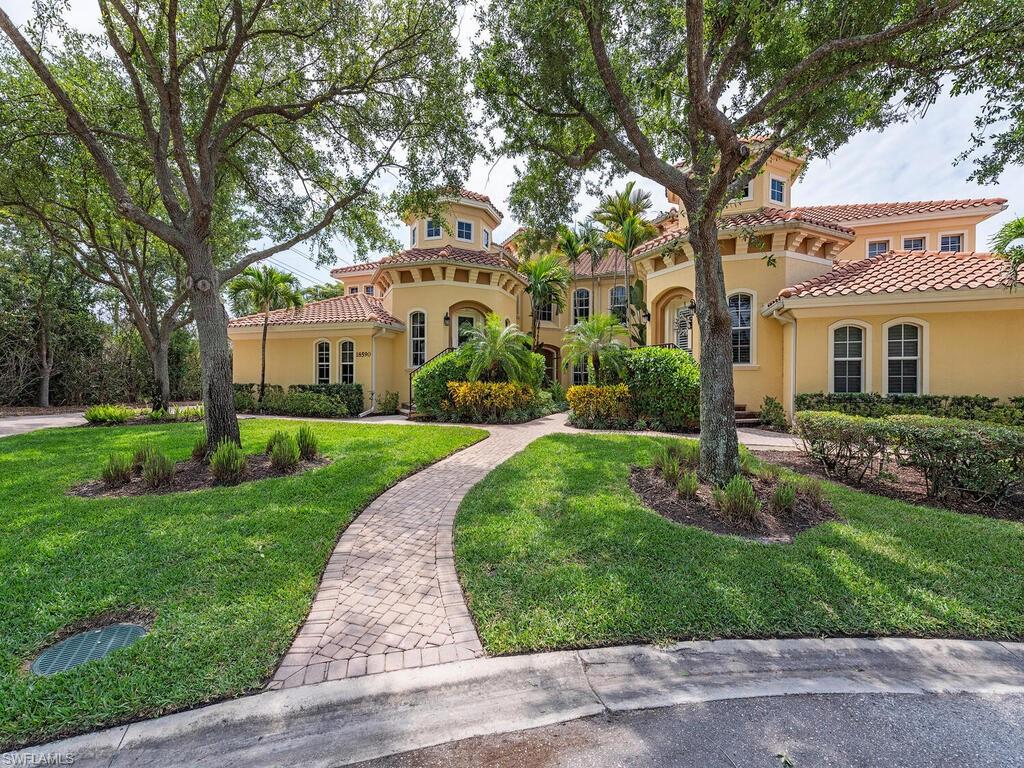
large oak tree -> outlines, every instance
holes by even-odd
[[[683,0],[673,3],[662,0],[489,0],[479,17],[489,36],[476,49],[476,81],[496,127],[502,128],[500,151],[525,158],[525,172],[512,199],[525,212],[556,218],[567,215],[557,204],[571,198],[565,186],[578,186],[588,172],[601,181],[630,170],[678,194],[688,221],[688,240],[695,254],[696,313],[701,329],[701,477],[722,484],[739,470],[731,354],[731,329],[718,242],[718,217],[779,147],[813,157],[827,156],[857,131],[881,127],[920,112],[938,96],[944,78],[985,57],[985,43],[1021,25],[1021,3],[1010,0]],[[541,196],[553,202],[543,207],[535,202]]]
[[[59,2],[43,3],[39,19],[21,31],[0,8],[0,27],[64,115],[69,133],[85,148],[121,216],[176,251],[185,263],[187,292],[199,337],[208,440],[240,440],[231,384],[231,359],[220,287],[247,266],[308,240],[327,259],[334,236],[346,236],[362,251],[389,239],[378,217],[382,204],[376,188],[384,172],[395,177],[394,209],[429,203],[428,187],[457,184],[472,155],[463,95],[465,70],[457,52],[455,6],[447,0],[332,0],[328,2],[269,0],[97,0],[104,33],[93,37],[59,24]],[[222,211],[247,213],[252,224],[247,251],[240,257],[219,265],[215,252],[216,218]],[[142,162],[149,169],[160,205],[149,206],[129,179]],[[128,113],[133,119],[114,121],[113,116]]]

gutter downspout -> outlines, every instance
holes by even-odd
[[[789,416],[791,425],[795,416],[795,407],[797,364],[797,325],[796,318],[789,314],[783,315],[782,312],[788,312],[783,301],[780,300],[777,306],[771,309],[770,316],[791,329],[790,337],[791,350],[790,373],[790,391],[785,395],[790,407]]]
[[[376,338],[381,334],[387,332],[383,329],[377,329],[371,336],[371,399],[370,408],[358,415],[362,418],[375,412],[377,407],[376,365],[377,361],[376,352]]]

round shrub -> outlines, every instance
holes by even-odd
[[[632,426],[633,416],[630,406],[630,392],[625,383],[607,386],[577,385],[570,387],[566,395],[571,411],[571,423],[582,428],[628,428]]]
[[[450,407],[448,383],[454,381],[466,381],[468,373],[469,365],[467,360],[454,351],[440,356],[420,367],[413,375],[413,390],[415,407],[419,411],[428,415],[439,415]]]
[[[691,355],[683,350],[661,347],[644,347],[627,350],[625,358],[624,383],[628,386],[633,410],[638,418],[671,431],[684,431],[696,427],[699,421],[699,366]]]
[[[217,447],[210,459],[210,466],[211,472],[216,482],[225,485],[235,485],[242,479],[245,467],[245,458],[240,446],[228,439],[224,439]]]

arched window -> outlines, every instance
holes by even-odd
[[[580,288],[575,290],[573,294],[572,317],[573,324],[590,318],[590,291],[584,288]]]
[[[752,362],[753,339],[752,312],[753,300],[751,295],[746,293],[736,293],[728,298],[728,306],[731,318],[732,330],[732,355],[734,364],[748,364]]]
[[[619,319],[619,321],[625,323],[627,314],[627,297],[625,285],[616,285],[610,289],[609,300],[609,305],[610,313]]]
[[[586,385],[589,381],[589,377],[588,362],[581,362],[573,366],[572,373],[572,385]]]
[[[350,384],[354,383],[355,362],[355,351],[354,342],[350,341],[342,341],[340,345],[340,369],[339,382],[345,384]]]
[[[331,355],[330,342],[323,340],[317,342],[316,347],[316,384],[330,384]]]
[[[833,393],[859,393],[864,391],[864,381],[865,335],[864,328],[854,325],[845,325],[833,329],[832,341],[833,363]]]
[[[418,367],[422,365],[426,362],[426,328],[425,313],[421,311],[413,311],[409,317],[410,341],[410,359],[412,367]]]
[[[693,310],[688,307],[682,307],[677,310],[674,322],[675,338],[676,345],[679,349],[692,352],[692,338]]]
[[[921,370],[921,328],[917,325],[909,323],[901,323],[888,327],[886,339],[887,347],[887,394],[920,394]]]

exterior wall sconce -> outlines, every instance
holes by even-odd
[[[651,315],[649,311],[648,310],[644,310],[642,314],[642,319],[644,323],[649,323],[651,320]]]
[[[693,312],[695,312],[696,308],[696,303],[695,298],[691,298],[691,299],[687,305],[687,309],[688,309]]]
[[[450,317],[449,313],[446,312],[443,318],[443,322],[445,327],[449,327],[450,325]]]

